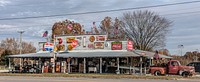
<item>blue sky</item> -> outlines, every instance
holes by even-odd
[[[39,16],[48,15],[63,14],[74,13],[94,11],[108,10],[112,9],[131,8],[139,7],[144,6],[156,5],[172,3],[191,1],[192,0],[0,0],[0,19],[5,18],[25,17],[30,16]],[[161,7],[141,9],[139,10],[150,10],[174,22],[172,27],[171,25],[171,32],[167,35],[166,44],[165,48],[169,50],[171,54],[180,54],[180,49],[178,49],[178,45],[184,45],[183,51],[195,51],[196,49],[200,49],[200,25],[199,21],[200,17],[200,3],[193,3],[189,4]],[[46,41],[42,38],[42,34],[47,30],[51,32],[52,25],[56,22],[61,21],[67,19],[73,20],[79,22],[86,27],[83,29],[89,30],[92,25],[93,20],[98,24],[105,16],[109,16],[114,18],[122,16],[123,13],[128,11],[120,11],[118,12],[97,13],[93,14],[79,15],[54,17],[44,18],[31,19],[9,20],[0,20],[0,40],[12,37],[19,38],[19,33],[16,32],[19,30],[24,30],[25,32],[23,35],[23,40],[31,42],[36,46],[37,46],[38,41]],[[128,10],[131,11],[137,11],[135,10]],[[190,12],[196,12],[194,13],[188,13]],[[181,13],[187,13],[185,14],[179,14]]]

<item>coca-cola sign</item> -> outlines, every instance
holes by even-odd
[[[133,42],[130,40],[128,40],[127,43],[127,50],[133,50]]]
[[[122,42],[112,42],[111,45],[112,45],[111,48],[113,50],[122,50]]]

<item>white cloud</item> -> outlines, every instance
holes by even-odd
[[[41,12],[34,12],[30,11],[27,11],[23,12],[18,12],[10,15],[13,17],[24,16],[36,16],[37,14],[37,16],[41,14]]]
[[[0,0],[0,6],[7,6],[5,5],[12,3],[10,1],[6,0]]]
[[[1,30],[4,29],[10,29],[15,27],[17,26],[12,25],[0,24],[0,28]]]

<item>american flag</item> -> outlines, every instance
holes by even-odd
[[[43,33],[43,37],[47,37],[48,33],[48,31],[46,31]]]

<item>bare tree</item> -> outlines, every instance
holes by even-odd
[[[3,55],[4,54],[6,55],[19,54],[19,48],[20,44],[18,40],[14,38],[8,38],[6,39],[1,41],[0,45],[0,49],[1,47],[4,51]],[[28,43],[23,41],[22,44],[22,53],[32,53],[36,52],[36,48],[34,47],[32,43]]]
[[[165,39],[166,35],[169,31],[169,28],[172,22],[163,17],[162,17],[158,15],[153,12],[147,11],[148,10],[144,11],[140,11],[130,12],[124,13],[121,19],[122,23],[120,23],[120,26],[124,29],[125,33],[128,37],[134,41],[136,49],[144,50],[148,50],[149,51],[155,49],[153,48],[161,47],[165,46]]]
[[[20,44],[18,40],[14,38],[8,38],[6,39],[1,41],[0,44],[0,64],[5,63],[6,62],[5,57],[6,55],[19,54],[20,50],[19,48]],[[36,48],[34,47],[32,43],[22,42],[22,54],[27,53],[32,53],[36,52]]]

